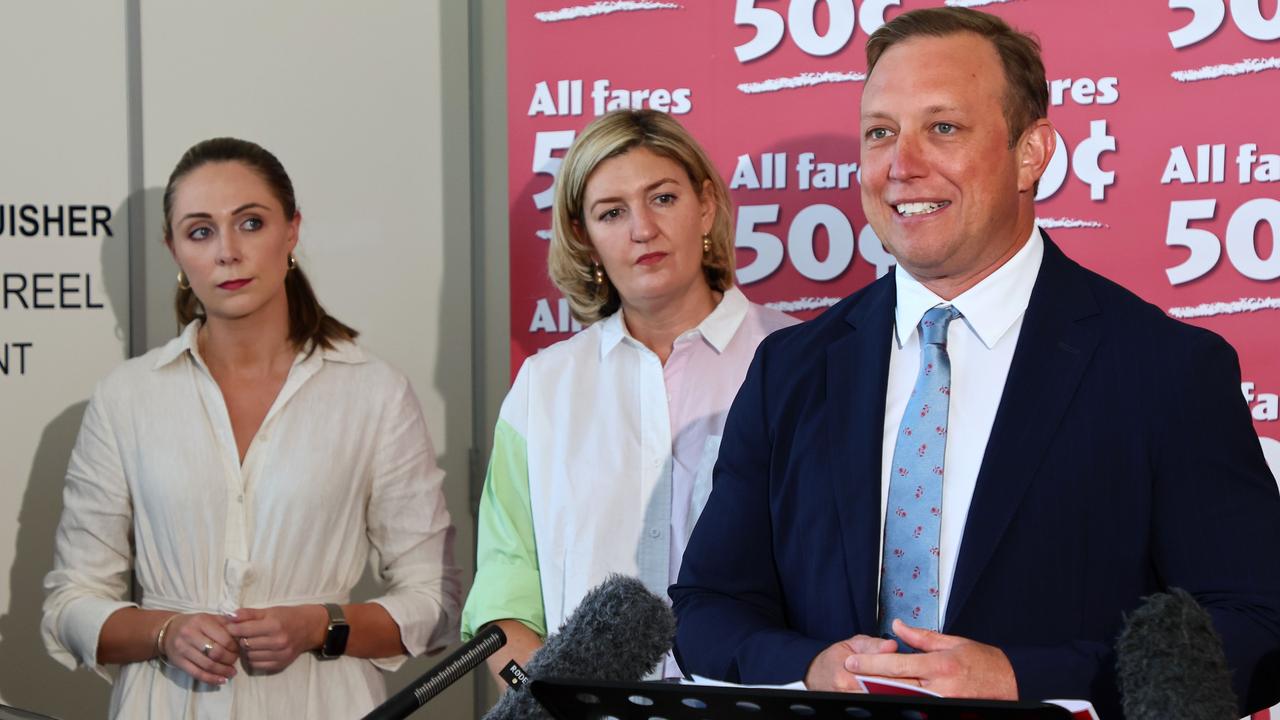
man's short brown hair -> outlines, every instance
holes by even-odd
[[[871,35],[866,44],[867,76],[871,75],[877,62],[886,50],[901,41],[920,36],[943,37],[966,32],[976,34],[992,43],[1003,66],[1006,83],[1003,114],[1010,132],[1009,147],[1013,147],[1026,129],[1036,120],[1047,117],[1048,103],[1048,90],[1039,41],[1033,36],[1014,29],[999,17],[967,8],[942,7],[909,11],[884,24]]]

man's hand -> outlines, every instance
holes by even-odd
[[[904,643],[922,652],[918,654],[900,654],[856,653],[845,658],[843,670],[861,675],[878,676],[911,683],[944,696],[983,699],[1016,700],[1018,696],[1016,678],[1008,658],[1000,649],[960,637],[909,626],[899,620],[894,620],[893,630]]]
[[[898,647],[896,641],[861,635],[856,635],[848,639],[833,644],[820,653],[812,662],[805,676],[805,685],[808,690],[847,692],[861,692],[861,688],[850,671],[846,670],[848,658],[861,655],[868,656],[884,653],[894,653]]]
[[[301,605],[237,610],[227,629],[239,642],[241,655],[249,669],[259,672],[275,673],[285,669],[302,653],[318,648],[323,643],[324,631],[328,624],[328,615],[322,605]]]

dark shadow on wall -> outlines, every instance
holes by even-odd
[[[62,509],[62,489],[67,463],[87,402],[83,401],[71,406],[58,415],[44,430],[30,472],[20,514],[15,557],[9,576],[10,600],[8,613],[0,618],[0,694],[7,704],[69,719],[105,715],[111,686],[89,671],[80,670],[73,673],[54,661],[45,650],[40,631],[43,597],[43,578],[53,565],[53,540]]]
[[[68,462],[87,404],[87,398],[65,409],[45,427],[33,459],[20,512],[14,562],[9,575],[10,601],[7,613],[0,617],[0,695],[6,704],[72,720],[106,716],[112,686],[88,670],[69,671],[48,656],[41,634],[43,579],[53,566],[53,551],[57,526],[62,513],[64,480]],[[128,348],[131,287],[128,258],[120,258],[121,245],[128,244],[128,257],[140,258],[145,251],[145,227],[126,232],[131,202],[144,202],[148,191],[140,191],[118,206],[109,225],[112,235],[102,241],[103,286],[115,317],[115,334],[124,350]],[[135,276],[137,300],[145,302],[145,283]],[[159,188],[148,192],[158,194]]]

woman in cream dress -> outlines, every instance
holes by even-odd
[[[99,384],[89,404],[68,469],[64,514],[58,529],[54,570],[47,577],[43,633],[52,656],[70,668],[81,664],[115,680],[109,716],[124,718],[356,718],[371,710],[387,695],[380,672],[451,641],[458,618],[459,587],[452,556],[452,528],[441,490],[442,479],[417,401],[405,377],[357,346],[355,331],[324,313],[294,257],[300,221],[291,182],[277,158],[253,143],[222,137],[190,148],[173,172],[164,196],[166,244],[180,267],[177,305],[182,334],[166,345],[125,363]],[[369,602],[353,603],[349,596],[370,557],[385,593]]]

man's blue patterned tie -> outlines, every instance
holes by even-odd
[[[890,638],[892,620],[897,617],[910,625],[936,630],[942,629],[939,614],[939,555],[945,449],[947,437],[951,371],[946,346],[948,326],[960,313],[949,305],[929,309],[920,322],[921,350],[920,369],[900,426],[893,455],[886,515],[879,601],[881,633]]]

